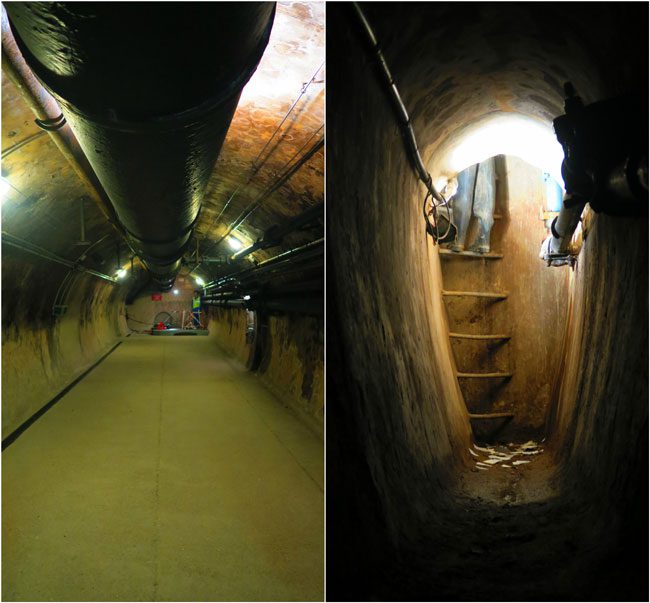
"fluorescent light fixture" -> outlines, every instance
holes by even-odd
[[[174,295],[178,295],[179,294],[179,290],[178,289],[174,289],[173,292]]]
[[[231,248],[235,251],[237,251],[241,249],[243,245],[241,241],[232,236],[227,237],[227,241]]]
[[[243,298],[243,300],[247,301],[251,299],[251,296],[249,295],[244,295]]]
[[[205,285],[205,281],[200,277],[196,276],[195,279],[194,279],[197,285],[201,286]]]
[[[3,205],[6,200],[7,200],[10,193],[13,187],[3,178],[0,178],[0,201]]]
[[[117,278],[120,279],[125,277],[127,273],[128,272],[124,269],[119,269],[116,274]]]

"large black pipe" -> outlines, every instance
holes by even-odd
[[[275,2],[172,3],[12,2],[5,4],[16,40],[29,66],[56,99],[112,203],[131,244],[162,289],[171,288],[200,209],[204,193],[243,88],[258,65],[268,41],[275,12]]]

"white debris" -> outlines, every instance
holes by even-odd
[[[475,457],[476,457],[480,456],[476,453],[470,448],[471,449],[468,449],[470,453],[471,454]]]
[[[503,464],[500,466],[508,468],[512,468],[511,465]]]
[[[482,461],[487,464],[492,465],[499,463],[503,460],[501,459],[495,459],[492,458]]]
[[[517,461],[513,461],[512,465],[515,466],[517,465],[529,463],[531,461],[525,460],[521,460]]]
[[[486,467],[478,466],[476,467],[480,470],[488,470],[488,468]]]

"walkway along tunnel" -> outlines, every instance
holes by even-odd
[[[328,81],[328,381],[327,480],[328,599],[339,600],[644,600],[647,595],[648,359],[647,176],[639,172],[646,196],[631,212],[622,212],[618,195],[604,195],[610,206],[587,206],[573,238],[581,247],[574,265],[550,266],[538,256],[562,201],[564,155],[552,123],[565,113],[568,81],[586,106],[635,95],[646,110],[636,122],[612,111],[589,135],[597,142],[619,127],[620,139],[640,139],[647,159],[647,53],[647,6],[635,4],[431,4],[359,3],[371,35],[353,6],[334,5],[328,9],[328,64],[336,66]],[[458,175],[489,160],[494,164],[494,218],[489,249],[452,248],[453,236],[444,243],[446,208],[438,207],[439,244],[435,244],[422,215],[430,206],[422,175],[453,201],[465,176]],[[422,156],[422,168],[413,159],[415,147]]]
[[[324,6],[306,3],[80,3],[7,3],[3,31],[2,126],[2,278],[3,599],[16,600],[321,600],[324,586],[323,329],[323,236]]]

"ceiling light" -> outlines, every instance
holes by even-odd
[[[179,294],[179,290],[178,289],[174,289],[173,292],[174,295],[178,295]]]
[[[3,205],[6,200],[7,200],[10,193],[13,187],[3,178],[0,178],[0,201]]]
[[[195,281],[197,285],[201,286],[205,285],[205,281],[200,277],[196,276],[198,277],[195,277]]]
[[[231,236],[227,238],[227,241],[230,246],[234,251],[238,251],[242,248],[242,244],[239,240],[234,237]]]
[[[251,296],[249,295],[244,295],[243,298],[243,300],[247,301],[251,299]]]
[[[120,279],[125,277],[127,273],[128,272],[124,269],[119,269],[116,274],[117,278]]]

